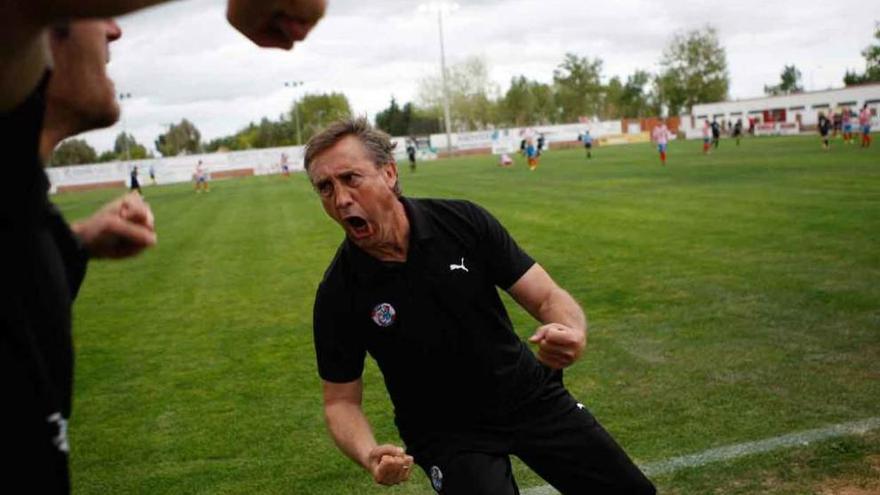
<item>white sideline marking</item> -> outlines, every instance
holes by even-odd
[[[880,428],[880,417],[872,417],[864,420],[833,425],[823,428],[803,431],[757,441],[737,444],[711,449],[695,454],[687,455],[647,464],[641,465],[640,469],[649,477],[670,473],[683,469],[697,467],[716,462],[725,461],[778,449],[808,445],[813,442],[849,435],[865,434],[870,431]],[[558,495],[556,491],[549,485],[545,485],[528,489],[521,491],[522,495]]]

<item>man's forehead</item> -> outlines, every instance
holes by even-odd
[[[365,149],[355,137],[353,142],[344,142],[349,138],[345,138],[332,147],[319,154],[313,159],[309,169],[314,179],[320,176],[336,175],[348,171],[375,167]]]

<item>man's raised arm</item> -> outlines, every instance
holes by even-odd
[[[556,369],[566,368],[575,362],[581,355],[586,345],[587,323],[584,313],[580,306],[566,291],[559,287],[539,264],[535,263],[524,275],[507,290],[514,300],[542,324],[528,341],[538,345],[538,359],[547,366]]]

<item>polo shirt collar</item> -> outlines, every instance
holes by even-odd
[[[410,243],[412,244],[413,240],[422,241],[432,238],[434,234],[434,228],[428,220],[423,206],[419,203],[408,198],[402,197],[399,199],[403,203],[410,226]]]

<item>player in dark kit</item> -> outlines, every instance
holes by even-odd
[[[741,119],[738,119],[735,124],[733,130],[733,136],[736,140],[736,145],[739,147],[743,129],[743,124]]]
[[[412,172],[416,172],[416,147],[415,140],[409,139],[407,142],[406,150],[410,164],[410,169]]]
[[[414,461],[427,473],[436,492],[443,494],[511,495],[518,493],[508,456],[516,455],[557,489],[567,494],[600,493],[655,494],[653,486],[584,406],[571,396],[562,384],[562,370],[578,360],[586,343],[586,319],[580,307],[510,236],[503,226],[483,208],[465,201],[416,199],[401,196],[390,137],[361,120],[337,122],[309,141],[304,165],[326,212],[347,234],[317,290],[314,312],[314,334],[319,374],[323,380],[324,408],[329,430],[338,447],[382,484],[393,485],[407,480]],[[362,374],[367,353],[378,363],[394,407],[396,425],[407,450],[394,445],[378,445],[362,408]],[[541,323],[529,341],[537,346],[537,356],[517,337],[496,289],[501,287]]]
[[[831,149],[830,148],[829,133],[831,132],[832,124],[831,120],[826,117],[823,113],[820,113],[818,119],[818,131],[822,139],[823,145],[823,149],[827,151]]]
[[[712,144],[715,149],[718,149],[720,142],[720,136],[721,132],[720,127],[717,121],[713,119],[711,126],[712,140]]]
[[[130,176],[130,191],[137,191],[137,193],[142,195],[142,193],[138,179],[138,170],[137,166],[134,166],[131,171]]]

